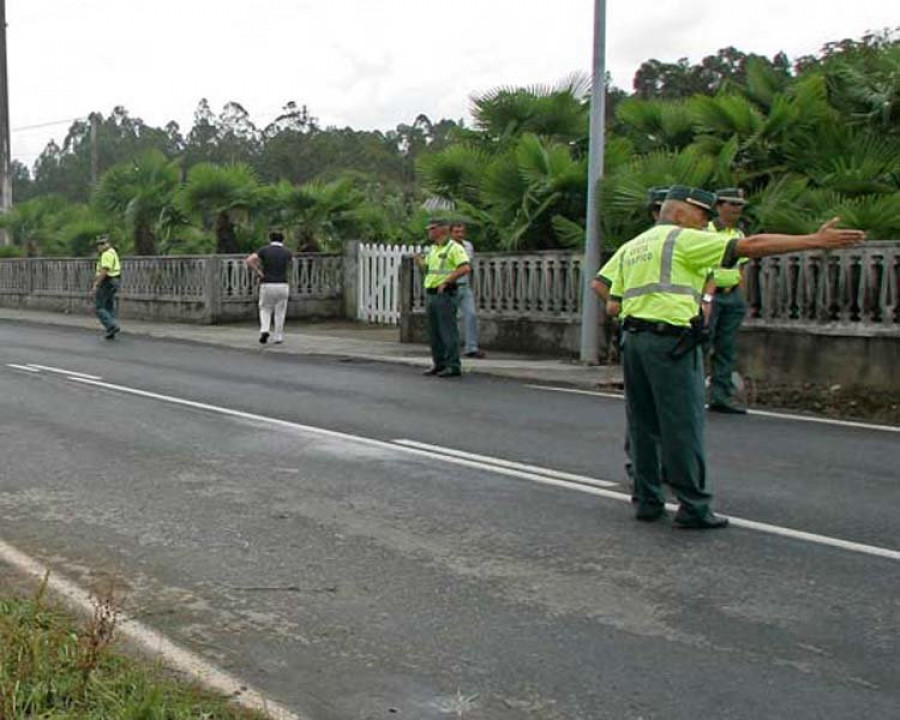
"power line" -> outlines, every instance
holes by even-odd
[[[78,118],[42,123],[28,126],[24,126],[15,128],[11,128],[11,132],[16,132],[37,129],[59,125],[68,124],[72,123],[76,121],[86,119],[81,117],[76,117]]]

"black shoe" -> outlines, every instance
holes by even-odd
[[[116,335],[120,332],[120,326],[114,326],[108,330],[105,334],[105,339],[114,339]]]
[[[726,414],[746,415],[748,410],[730,405],[718,403],[708,405],[708,411]]]
[[[428,370],[423,373],[424,376],[433,376],[437,375],[442,372],[445,368],[434,366]]]
[[[442,378],[460,377],[462,374],[461,370],[457,369],[448,368],[444,368],[437,373],[437,377]]]
[[[468,358],[477,358],[481,359],[486,357],[486,354],[480,350],[473,351],[467,352],[463,355]]]
[[[728,518],[718,516],[710,512],[702,516],[690,515],[690,514],[678,512],[673,521],[673,526],[678,529],[694,529],[698,530],[719,529],[727,527],[729,523]]]
[[[259,342],[261,344],[266,344],[268,341],[270,334],[269,332],[262,332],[260,333]]]
[[[644,522],[652,522],[660,519],[666,516],[667,513],[664,505],[648,504],[639,504],[635,513],[635,519]]]

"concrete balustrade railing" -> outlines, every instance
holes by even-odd
[[[243,256],[204,256],[127,257],[122,259],[123,270],[119,297],[122,316],[135,318],[210,323],[233,320],[252,319],[256,314],[258,283],[243,263]],[[0,305],[56,311],[87,313],[93,311],[89,292],[95,272],[95,260],[76,258],[0,259]],[[343,256],[330,254],[305,254],[295,257],[291,278],[292,298],[288,309],[291,316],[340,316],[343,311]]]

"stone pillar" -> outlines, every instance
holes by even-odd
[[[360,241],[356,240],[344,242],[344,250],[342,267],[343,283],[343,314],[346,319],[353,320],[357,319],[359,291],[359,253]]]
[[[414,278],[413,265],[414,261],[412,256],[404,256],[401,260],[399,279],[399,300],[400,322],[400,341],[404,343],[413,342],[412,333],[412,301],[413,295],[412,290],[413,276]]]
[[[221,261],[217,255],[209,255],[204,260],[204,308],[203,323],[208,324],[217,324],[221,314],[221,300],[222,294],[220,269]]]

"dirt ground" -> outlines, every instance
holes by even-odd
[[[834,418],[900,426],[900,390],[886,393],[876,393],[870,390],[834,385],[828,386],[809,383],[801,385],[781,385],[773,383],[751,383],[747,386],[747,398],[751,406],[798,411]]]

